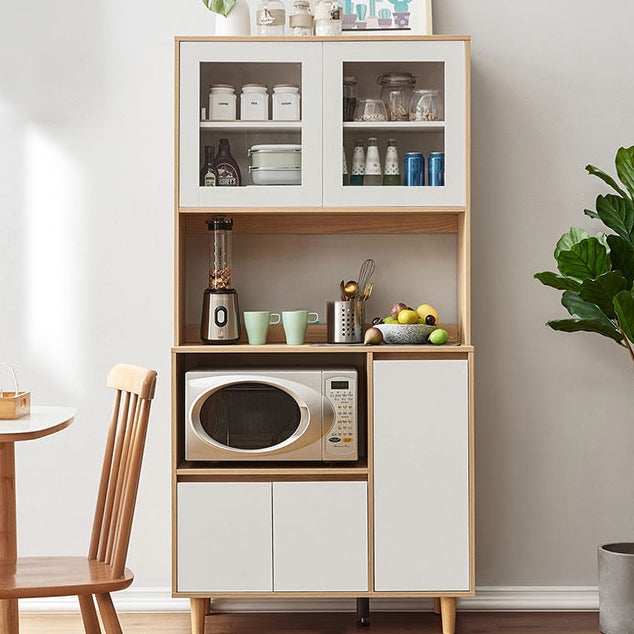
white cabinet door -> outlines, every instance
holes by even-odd
[[[323,91],[324,167],[323,196],[325,206],[464,206],[466,202],[466,50],[464,41],[412,41],[374,42],[324,42],[324,55]],[[381,87],[376,83],[379,75],[408,72],[416,76],[416,89],[437,89],[444,98],[444,121],[387,121],[343,122],[342,103],[343,99],[342,84],[344,76],[354,76],[358,82],[359,98],[379,98]],[[345,147],[349,175],[351,171],[352,152],[356,139],[361,139],[366,147],[370,137],[377,137],[382,169],[388,140],[393,137],[397,143],[402,174],[404,153],[419,152],[424,155],[426,163],[431,152],[445,152],[445,186],[412,187],[342,186],[342,146]]]
[[[463,360],[374,361],[374,444],[375,586],[376,591],[466,591],[470,589],[468,392],[468,362]]]
[[[177,484],[177,591],[184,592],[263,592],[272,591],[272,512],[270,483],[243,483],[190,482]]]
[[[318,42],[180,42],[180,110],[179,115],[180,137],[179,206],[184,207],[249,207],[322,206],[322,44]],[[301,121],[201,121],[201,108],[206,108],[209,117],[208,95],[210,84],[230,84],[236,88],[239,117],[241,86],[248,83],[265,83],[271,93],[273,84],[289,83],[300,86],[301,104]],[[250,184],[248,151],[251,146],[263,144],[302,144],[302,185],[255,186]],[[219,138],[228,138],[233,156],[240,166],[244,187],[200,187],[199,180],[204,146],[218,146]],[[271,102],[268,117],[273,116]]]
[[[349,482],[286,482],[273,484],[274,524],[274,591],[368,591],[367,488],[367,482],[353,481]]]

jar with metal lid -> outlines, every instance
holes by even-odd
[[[291,84],[276,84],[273,86],[272,107],[272,120],[300,121],[300,96],[298,86]]]
[[[233,85],[225,84],[214,84],[210,86],[209,103],[209,120],[236,120],[236,111],[237,99]]]
[[[343,122],[350,122],[354,120],[354,115],[358,99],[358,89],[356,76],[343,76]]]
[[[311,36],[313,33],[313,16],[310,1],[308,0],[295,0],[289,19],[290,34],[293,36]]]
[[[256,32],[258,36],[266,36],[271,37],[284,35],[284,31],[286,19],[286,13],[284,4],[279,0],[262,0],[258,7],[256,15]]]
[[[318,36],[339,36],[342,34],[343,12],[342,7],[339,0],[322,1],[315,6],[315,34]]]
[[[377,78],[377,84],[382,86],[381,93],[381,98],[384,102],[387,108],[388,116],[391,121],[409,121],[410,104],[414,87],[416,83],[416,78],[410,73],[402,72],[404,73],[388,73],[381,75]]]
[[[410,104],[409,117],[411,121],[440,121],[444,120],[444,110],[441,96],[439,90],[420,89],[414,91]]]
[[[268,120],[269,116],[269,98],[267,86],[263,84],[246,84],[242,86],[242,91],[240,99],[240,116],[241,120],[250,120],[255,121]]]

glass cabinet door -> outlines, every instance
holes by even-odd
[[[320,206],[322,202],[322,94],[322,46],[319,42],[219,42],[180,42],[179,155],[179,207],[249,207]]]
[[[466,49],[463,41],[376,41],[372,42],[324,42],[324,104],[323,109],[324,167],[323,206],[376,206],[387,207],[410,206],[464,206],[466,199]],[[344,177],[344,163],[348,173]]]

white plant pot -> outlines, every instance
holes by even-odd
[[[250,14],[248,4],[246,0],[238,0],[226,18],[225,16],[215,14],[215,36],[250,36]]]

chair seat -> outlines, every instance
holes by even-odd
[[[81,557],[30,557],[14,559],[0,559],[0,599],[10,599],[108,593],[128,588],[133,580],[133,574],[127,567],[121,577],[112,577],[112,567],[101,562]]]

